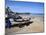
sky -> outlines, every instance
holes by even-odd
[[[18,1],[12,1],[6,0],[5,3],[5,5],[10,7],[10,9],[14,12],[25,13],[43,13],[44,11],[44,3],[36,2],[30,2]]]

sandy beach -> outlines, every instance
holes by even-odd
[[[6,34],[8,35],[12,34],[10,35],[13,35],[13,32],[15,34],[16,33],[26,33],[30,32],[28,33],[34,32],[32,33],[39,32],[44,32],[44,24],[43,19],[44,21],[43,16],[28,16],[32,18],[30,19],[34,22],[28,26],[25,25],[25,26],[21,28],[17,27],[14,27],[10,29],[6,29]],[[24,17],[24,16],[23,15],[23,17]]]

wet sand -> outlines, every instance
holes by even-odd
[[[30,16],[32,21],[34,22],[28,26],[25,25],[25,26],[21,28],[17,27],[14,27],[10,29],[6,29],[6,35],[13,35],[14,32],[14,34],[17,33],[26,33],[31,32],[29,33],[34,32],[32,33],[39,32],[44,32],[44,25],[43,27],[44,23],[43,20],[43,16]]]

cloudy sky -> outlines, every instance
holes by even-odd
[[[11,0],[13,1],[9,0],[11,1],[7,0],[6,1],[5,3],[7,7],[8,5],[13,12],[25,13],[27,12],[28,14],[28,12],[31,13],[43,13],[44,9],[44,3],[36,2],[27,2],[19,1],[15,1]]]

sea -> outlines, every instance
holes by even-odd
[[[32,16],[30,15],[35,16],[44,16],[44,14],[40,13],[42,14],[37,13],[34,13],[30,14],[21,14],[19,15],[23,15]]]
[[[44,14],[40,14],[38,13],[36,14],[34,13],[29,15],[36,16],[44,16]]]

